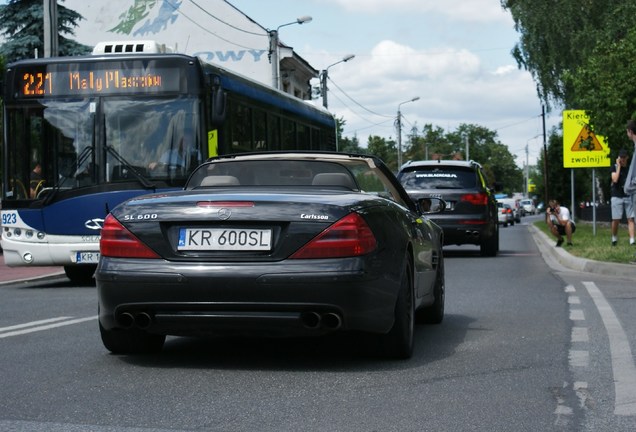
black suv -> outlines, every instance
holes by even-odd
[[[415,200],[428,197],[443,198],[447,204],[444,212],[430,216],[432,220],[444,229],[444,245],[455,244],[471,244],[480,245],[481,256],[496,256],[499,249],[499,239],[497,205],[493,190],[488,187],[481,165],[473,161],[440,161],[411,161],[402,166],[398,178],[410,196]]]

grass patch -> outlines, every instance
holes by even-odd
[[[611,246],[611,228],[608,222],[596,222],[596,233],[594,236],[594,225],[590,222],[578,220],[576,224],[576,231],[572,237],[573,246],[568,246],[564,242],[562,247],[569,253],[577,257],[599,261],[621,263],[627,264],[636,260],[636,246],[629,246],[629,237],[626,225],[620,225],[618,233],[618,242],[617,246]],[[556,239],[549,231],[546,223],[543,219],[534,223],[534,225],[547,235],[556,244]]]

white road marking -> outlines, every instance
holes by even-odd
[[[0,328],[0,338],[3,338],[21,335],[44,330],[80,323],[97,319],[97,315],[89,317],[72,319],[72,317],[60,317],[17,325],[8,327]]]
[[[55,317],[57,318],[52,318],[16,325],[0,328],[0,333],[7,331],[19,329],[29,327],[38,326],[36,325],[46,324],[51,322],[60,321],[72,318],[73,317]]]
[[[570,319],[573,321],[583,321],[585,320],[585,316],[583,310],[579,309],[570,309]]]
[[[620,415],[632,416],[636,415],[636,367],[634,363],[631,350],[627,336],[612,308],[596,285],[592,282],[583,282],[583,283],[594,302],[599,312],[609,337],[610,350],[614,380],[615,394],[615,402],[614,415]]]
[[[569,350],[569,362],[571,367],[589,367],[589,352],[586,350]]]
[[[572,342],[589,342],[589,338],[588,331],[587,327],[573,327],[572,329],[571,338]]]

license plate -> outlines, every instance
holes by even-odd
[[[100,255],[99,252],[78,252],[80,251],[76,252],[76,263],[98,263]]]
[[[222,229],[200,228],[180,228],[177,250],[199,250],[222,251],[226,250],[237,251],[248,251],[271,250],[272,230],[264,229]]]

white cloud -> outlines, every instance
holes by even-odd
[[[500,66],[493,70],[486,69],[477,54],[465,49],[448,48],[421,50],[385,39],[374,46],[369,56],[361,56],[346,65],[340,65],[330,71],[329,75],[334,84],[329,85],[330,110],[346,120],[345,135],[350,137],[355,133],[365,146],[369,135],[377,135],[387,138],[397,136],[393,124],[400,103],[419,95],[420,100],[402,105],[401,110],[405,119],[403,134],[416,124],[420,130],[427,123],[441,127],[449,133],[463,123],[477,124],[497,132],[501,142],[508,145],[520,166],[525,160],[525,146],[529,138],[540,133],[540,106],[532,78],[529,73],[511,65]],[[536,159],[537,153],[530,151],[531,164]],[[348,96],[355,100],[361,107],[347,98]]]

